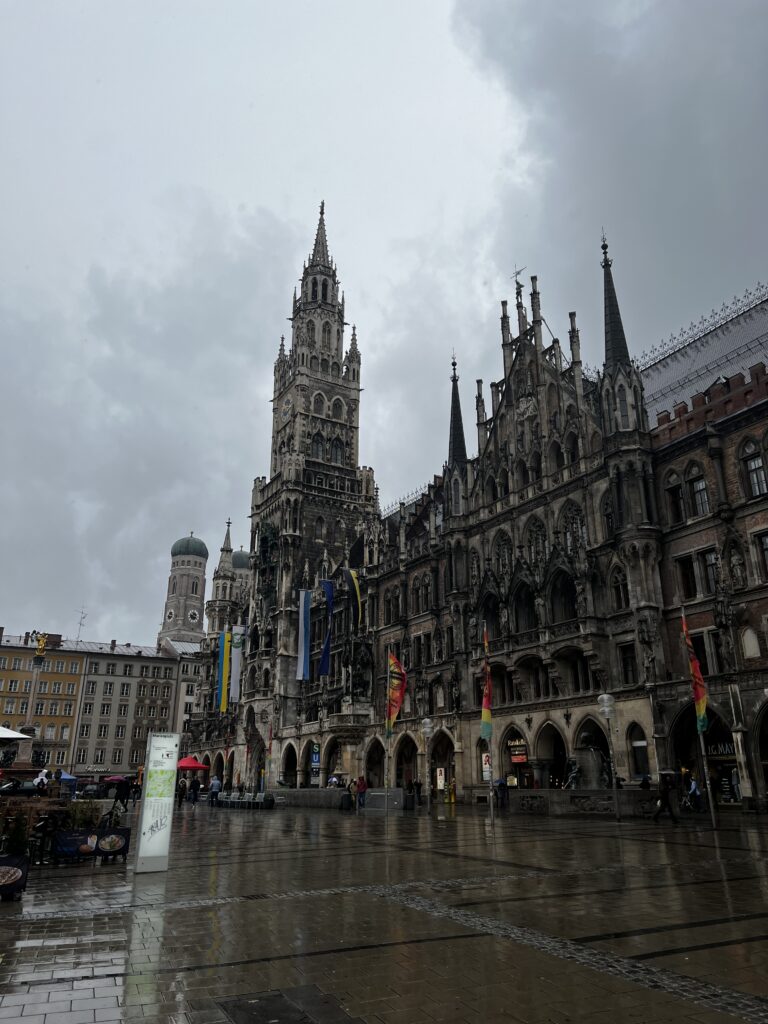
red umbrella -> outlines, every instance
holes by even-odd
[[[116,775],[107,777],[102,781],[109,783],[125,781],[126,777],[124,776],[119,776]]]
[[[196,770],[209,771],[211,767],[200,762],[193,756],[188,756],[178,762],[177,768],[181,770]]]

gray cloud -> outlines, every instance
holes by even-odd
[[[261,210],[232,219],[198,196],[185,203],[187,219],[174,268],[161,278],[93,270],[71,316],[19,316],[0,305],[0,328],[5,344],[4,378],[22,384],[5,392],[4,418],[17,435],[5,451],[2,606],[20,628],[46,628],[71,633],[80,601],[88,602],[87,635],[136,641],[150,639],[161,616],[170,544],[188,528],[205,538],[215,564],[227,514],[233,516],[233,540],[247,545],[250,484],[256,467],[267,463],[272,365],[284,316],[286,283],[292,279],[302,247],[294,227]]]
[[[568,309],[580,310],[589,361],[600,359],[602,301],[599,266],[599,234],[603,224],[609,237],[628,338],[635,354],[764,277],[766,206],[763,171],[768,157],[768,137],[763,129],[768,101],[768,20],[760,0],[733,3],[594,0],[585,4],[512,4],[505,0],[473,0],[456,5],[454,20],[457,41],[471,53],[479,70],[503,85],[513,106],[528,118],[522,149],[507,149],[508,165],[526,168],[528,186],[502,185],[495,253],[500,265],[523,262],[540,275],[546,314],[554,321],[553,330],[564,333]]]

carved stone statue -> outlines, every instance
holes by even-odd
[[[540,592],[536,594],[534,601],[537,621],[539,627],[542,628],[546,625],[546,604],[543,596]]]
[[[501,604],[499,614],[500,622],[500,626],[502,634],[505,637],[509,635],[509,612],[506,604]]]
[[[743,589],[746,585],[746,576],[744,559],[740,551],[734,547],[731,552],[730,559],[730,572],[732,585],[735,590]]]
[[[469,623],[469,641],[471,646],[474,647],[479,643],[478,622],[477,618],[474,614],[470,616]]]
[[[575,584],[576,590],[576,607],[577,617],[581,619],[585,618],[587,614],[587,605],[586,590],[584,582],[580,579],[577,579]]]
[[[470,581],[471,587],[476,590],[479,587],[480,579],[480,565],[478,553],[473,551],[471,560]]]
[[[643,676],[645,685],[649,685],[656,682],[656,660],[654,651],[652,645],[648,645],[644,647]]]

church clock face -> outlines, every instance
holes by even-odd
[[[290,397],[286,397],[282,405],[281,414],[284,421],[288,419],[292,413],[293,405],[292,399]]]
[[[199,613],[193,609],[188,614],[188,618],[190,622],[194,624],[198,621],[199,617]]]

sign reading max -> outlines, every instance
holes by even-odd
[[[180,738],[178,734],[162,733],[150,733],[147,751],[135,872],[167,871],[177,774],[177,768]]]

